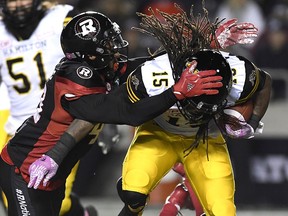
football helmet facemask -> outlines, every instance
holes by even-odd
[[[24,5],[22,0],[1,0],[1,1],[0,5],[4,8],[2,8],[2,12],[4,16],[4,22],[16,28],[21,28],[26,27],[26,26],[31,24],[38,15],[42,13],[41,4],[42,0],[30,0],[31,2],[30,4],[26,4]],[[10,6],[7,5],[9,4]]]
[[[96,70],[100,73],[102,73],[107,81],[114,79],[115,75],[115,64],[127,61],[127,55],[121,54],[124,49],[127,53],[128,46],[128,42],[122,38],[120,29],[117,23],[113,22],[106,16],[98,12],[88,11],[89,12],[84,12],[74,17],[64,28],[61,35],[61,44],[63,52],[68,59],[80,59],[84,60]],[[91,60],[88,56],[96,56],[96,60]]]
[[[220,52],[213,50],[202,50],[194,54],[190,53],[183,54],[177,61],[179,63],[174,65],[176,65],[174,73],[174,77],[175,81],[178,81],[180,77],[182,72],[185,68],[186,63],[196,59],[197,65],[195,72],[205,70],[215,70],[217,71],[216,75],[219,75],[223,77],[222,81],[223,85],[222,87],[218,89],[219,93],[215,95],[202,95],[185,99],[176,103],[183,116],[190,121],[191,124],[197,126],[207,123],[218,113],[222,111],[226,105],[227,101],[227,97],[231,88],[232,84],[232,72],[230,67],[226,59],[222,56]]]

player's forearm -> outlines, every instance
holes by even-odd
[[[115,96],[109,95],[106,98],[105,103],[102,102],[100,109],[96,110],[88,116],[91,121],[112,124],[125,124],[133,126],[138,126],[156,117],[161,114],[172,106],[178,101],[173,92],[172,89],[169,89],[158,95],[150,97],[143,98],[137,102],[132,103],[128,100],[128,96],[123,93],[122,98],[119,94]]]
[[[266,73],[265,83],[262,89],[258,92],[256,97],[254,100],[254,107],[252,116],[248,122],[255,130],[257,128],[260,121],[266,112],[267,111],[270,99],[271,89],[271,85],[272,81],[270,75]]]
[[[266,73],[266,77],[264,86],[258,93],[256,98],[255,99],[254,104],[253,115],[256,115],[262,118],[264,115],[268,107],[270,99],[271,89],[271,79],[270,75]]]
[[[158,116],[167,110],[177,102],[177,99],[173,92],[173,89],[169,89],[160,94],[155,96],[142,99],[127,109],[127,115],[128,119],[134,120],[128,123],[131,125],[136,126],[137,126],[142,124],[149,120],[150,120]]]
[[[77,143],[82,139],[93,129],[94,125],[93,123],[79,119],[74,119],[70,126],[69,127],[66,132],[70,134],[75,140],[76,144]]]
[[[138,126],[143,123],[147,121],[152,119],[161,114],[172,106],[176,103],[177,99],[171,89],[169,89],[162,93],[158,95],[151,97],[144,98],[139,101],[133,104],[128,98],[125,86],[122,86],[113,93],[106,95],[102,94],[85,96],[78,100],[73,101],[69,103],[69,111],[72,115],[77,117],[79,119],[92,122],[99,122],[107,124],[125,124],[133,126]]]
[[[78,142],[82,139],[91,131],[94,126],[95,125],[91,123],[83,120],[77,119],[75,119],[68,128],[65,133],[61,136],[59,141],[57,142],[53,148],[46,153],[46,155],[50,156],[57,164],[60,164],[66,156],[74,147]]]

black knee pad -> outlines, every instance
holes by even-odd
[[[117,188],[118,194],[120,198],[125,204],[130,206],[133,208],[137,208],[141,206],[145,206],[146,202],[146,200],[148,196],[144,194],[136,192],[124,190],[122,188],[122,178],[119,178],[117,182]]]
[[[140,206],[144,206],[146,205],[147,195],[141,193],[130,191],[123,191],[125,202],[125,204],[127,204],[134,209],[140,207]]]

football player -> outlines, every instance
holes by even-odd
[[[23,214],[49,216],[58,216],[65,189],[65,182],[71,170],[77,162],[89,149],[95,142],[104,123],[139,125],[148,120],[154,118],[165,111],[179,100],[186,98],[204,94],[211,95],[218,93],[218,88],[222,87],[222,77],[217,75],[215,70],[200,71],[196,74],[193,74],[195,64],[181,74],[179,81],[162,93],[156,96],[144,99],[132,104],[127,95],[129,90],[124,84],[117,88],[120,75],[124,73],[125,69],[126,56],[122,54],[122,50],[126,50],[128,46],[127,41],[123,40],[119,26],[104,15],[96,12],[85,12],[76,16],[66,25],[61,34],[61,45],[65,55],[56,66],[54,74],[47,81],[36,112],[22,123],[13,137],[9,141],[2,151],[0,162],[0,185],[8,199],[8,215],[19,215]],[[137,79],[133,84],[137,88]],[[77,130],[73,130],[76,126],[80,124]]]
[[[215,38],[215,31],[220,23],[209,21],[207,14],[200,16],[188,16],[178,5],[179,14],[168,14],[160,10],[159,12],[167,22],[160,22],[153,10],[152,15],[140,14],[142,21],[140,31],[147,33],[158,39],[166,52],[146,62],[128,77],[127,83],[130,101],[136,102],[144,97],[152,96],[160,93],[174,83],[182,72],[189,69],[189,65],[197,63],[194,67],[198,70],[216,70],[218,75],[223,77],[223,86],[217,95],[202,95],[198,97],[187,98],[179,101],[167,111],[153,120],[137,127],[134,138],[124,160],[122,174],[117,186],[119,195],[125,205],[119,214],[121,216],[142,215],[150,192],[155,188],[160,181],[173,167],[177,163],[183,163],[185,175],[193,189],[203,208],[206,215],[215,215],[220,216],[227,215],[232,216],[236,215],[236,208],[234,202],[234,193],[235,189],[233,171],[226,143],[222,133],[234,137],[248,138],[253,136],[255,129],[259,127],[261,119],[265,113],[269,103],[271,87],[271,78],[269,74],[258,68],[248,60],[243,57],[215,50],[209,50],[212,43],[211,38]],[[228,106],[232,106],[250,99],[254,99],[254,110],[251,119],[247,122],[242,122],[225,114],[224,109]],[[235,124],[237,133],[226,131],[226,124],[229,120]]]
[[[227,104],[222,114],[217,117],[216,122],[224,136],[227,136],[231,138],[242,139],[248,139],[253,138],[255,133],[262,133],[263,131],[264,123],[260,121],[264,115],[266,111],[270,97],[271,79],[267,73],[256,67],[253,63],[241,56],[235,56],[230,53],[220,52],[222,56],[226,59],[229,64],[233,74],[232,78],[233,80],[232,87],[227,98]],[[177,215],[181,208],[185,208],[188,202],[188,208],[194,205],[197,216],[205,215],[201,205],[199,205],[198,200],[186,176],[183,165],[184,164],[178,163],[172,169],[183,177],[183,182],[175,188],[167,198],[166,202],[161,211],[160,215],[177,216]],[[241,114],[228,109],[236,105],[243,104],[249,100],[253,100],[253,114],[247,122]]]
[[[31,0],[1,0],[2,18],[0,21],[0,30],[1,34],[0,41],[1,46],[0,53],[0,76],[2,81],[0,91],[1,98],[0,117],[0,148],[2,149],[9,139],[14,135],[16,130],[28,116],[34,113],[43,90],[45,82],[52,74],[54,68],[58,61],[63,55],[59,39],[63,27],[77,12],[71,5],[57,4],[53,1]],[[84,215],[84,211],[83,207],[80,203],[78,198],[71,192],[77,169],[76,165],[67,181],[66,194],[61,210],[61,215]],[[85,212],[90,211],[90,215],[96,215],[95,211],[90,206]]]

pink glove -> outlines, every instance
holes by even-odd
[[[253,127],[245,121],[244,117],[238,112],[234,110],[230,109],[224,109],[224,113],[225,113],[234,117],[238,119],[240,124],[241,128],[233,129],[231,125],[229,124],[225,124],[225,127],[226,133],[230,138],[247,139],[253,138],[255,133]]]
[[[237,44],[249,44],[253,43],[255,39],[258,35],[257,36],[258,29],[251,23],[246,22],[237,24],[238,19],[234,18],[229,20],[218,27],[215,33],[216,35],[217,40],[221,48],[224,49],[230,46]],[[217,48],[216,43],[215,45],[216,41],[212,42],[211,47],[216,48]]]
[[[227,135],[231,138],[245,139],[249,139],[254,137],[254,130],[252,126],[245,122],[241,122],[241,129],[235,130],[233,130],[229,124],[226,124],[225,127]]]
[[[221,83],[222,77],[220,76],[215,76],[216,72],[215,70],[211,70],[201,71],[194,73],[194,71],[197,65],[197,61],[193,60],[182,73],[180,78],[178,82],[173,86],[174,90],[174,93],[178,100],[181,100],[185,98],[190,97],[198,96],[203,94],[210,95],[218,94],[219,91],[216,89],[223,86],[222,81]]]
[[[46,186],[49,180],[55,175],[57,171],[59,166],[58,165],[52,158],[46,155],[42,155],[42,157],[38,159],[30,165],[29,169],[30,179],[29,183],[28,184],[28,188],[34,187],[32,188],[37,189],[43,179],[43,187],[44,186]]]

